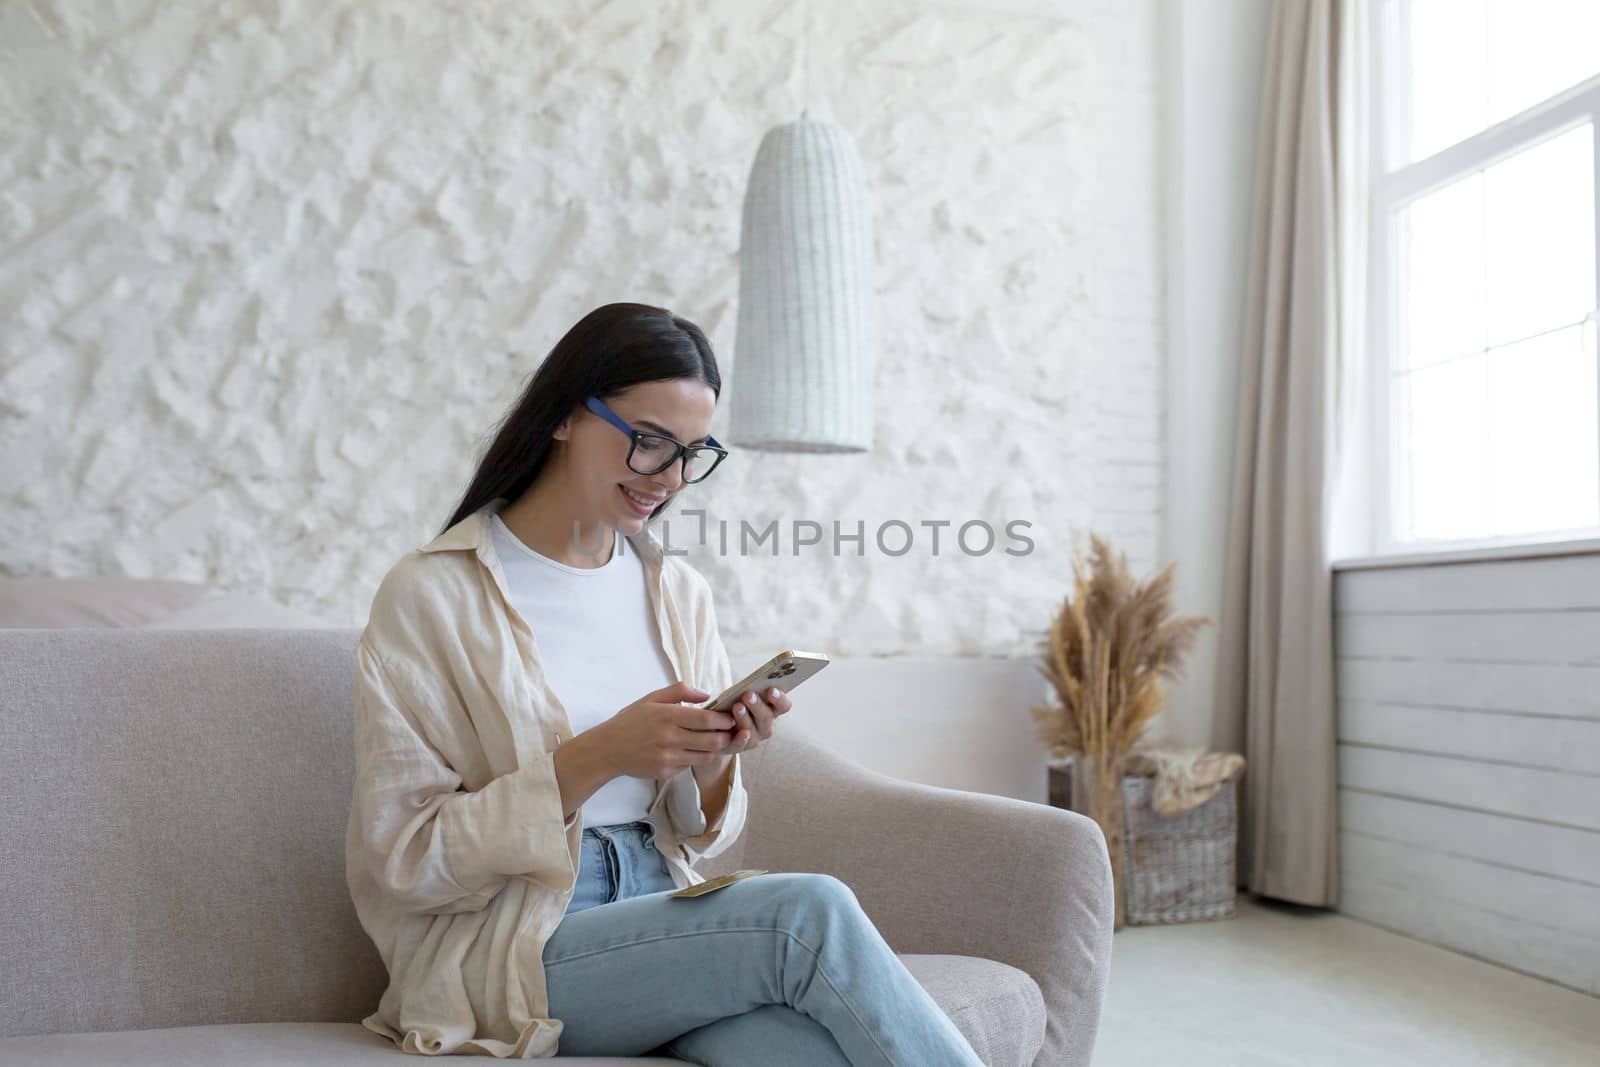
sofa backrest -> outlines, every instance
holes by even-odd
[[[358,1021],[375,1009],[387,980],[381,959],[356,917],[345,878],[344,840],[353,783],[352,733],[357,629],[0,629],[0,966],[0,1037],[241,1022]],[[746,841],[742,836],[729,851],[696,867],[707,878],[742,866]],[[753,797],[761,759],[746,764],[745,781]],[[783,745],[792,758],[813,748],[796,736]]]
[[[355,629],[63,630],[0,630],[0,868],[1,1036],[256,1021],[358,1021],[374,1008],[386,982],[382,961],[355,917],[344,875],[344,834],[351,793]]]

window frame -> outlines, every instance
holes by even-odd
[[[1395,388],[1400,334],[1398,289],[1400,244],[1396,215],[1408,202],[1587,123],[1591,128],[1594,217],[1595,292],[1589,315],[1591,345],[1600,339],[1600,150],[1600,73],[1423,158],[1391,168],[1399,132],[1390,118],[1409,113],[1409,72],[1406,68],[1409,0],[1384,0],[1369,25],[1369,54],[1372,58],[1369,133],[1368,331],[1368,396],[1371,442],[1368,498],[1372,560],[1392,559],[1418,563],[1433,555],[1450,559],[1514,557],[1523,548],[1542,554],[1566,546],[1575,551],[1593,551],[1600,540],[1600,525],[1557,531],[1472,538],[1398,539],[1396,523],[1407,503],[1406,471],[1394,440],[1401,423],[1401,389]],[[1600,361],[1597,357],[1593,398],[1600,416]]]

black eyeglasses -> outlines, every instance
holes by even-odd
[[[706,445],[684,445],[668,435],[635,429],[597,397],[591,395],[584,403],[588,409],[630,436],[631,442],[627,460],[628,468],[641,475],[654,475],[666,469],[681,456],[683,460],[683,480],[687,483],[698,482],[708,476],[729,453],[708,435]]]

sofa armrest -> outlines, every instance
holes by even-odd
[[[743,867],[828,873],[847,883],[887,941],[898,953],[972,955],[1007,963],[1031,974],[1042,991],[1049,1018],[1038,1064],[1087,1065],[1090,1061],[1109,973],[1114,914],[1110,866],[1101,828],[1087,817],[1044,804],[899,780],[854,764],[792,730],[763,747],[783,747],[782,754],[761,761],[759,789],[752,792]]]

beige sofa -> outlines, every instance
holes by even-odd
[[[344,881],[343,838],[350,794],[354,629],[0,629],[0,824],[6,861],[1,866],[0,1064],[392,1064],[404,1052],[358,1023],[375,1005],[385,982],[381,961],[356,920]],[[701,868],[707,875],[742,867],[831,873],[848,883],[890,943],[990,1065],[1088,1065],[1108,974],[1112,916],[1107,857],[1099,828],[1079,815],[1019,800],[902,782],[858,767],[790,728],[749,758],[750,821],[733,849]],[[677,1060],[572,1057],[573,1063],[673,1063]]]

